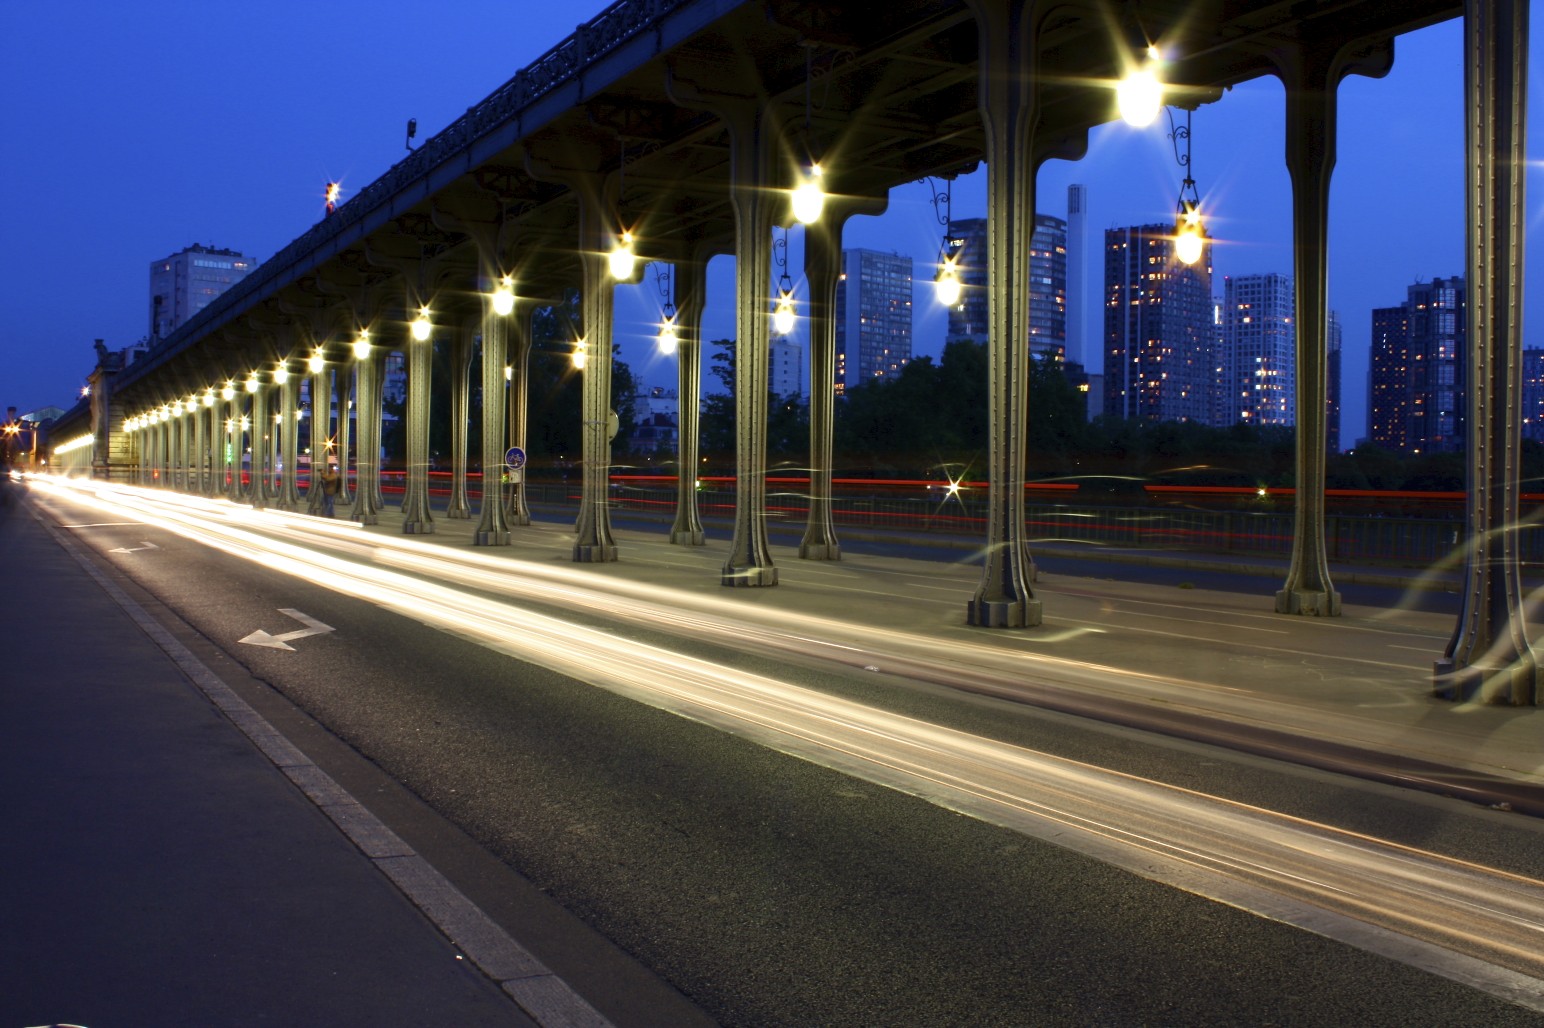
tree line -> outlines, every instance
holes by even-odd
[[[1238,424],[1221,429],[1190,422],[1147,422],[1102,416],[1086,418],[1087,399],[1052,358],[1041,357],[1030,364],[1026,473],[1029,480],[1078,480],[1083,492],[1122,491],[1124,483],[1160,481],[1175,484],[1286,487],[1295,485],[1295,428]],[[984,479],[989,441],[987,352],[984,344],[959,339],[948,343],[939,358],[914,358],[895,376],[868,382],[846,391],[834,407],[833,453],[837,477]],[[582,452],[581,372],[571,364],[572,341],[577,338],[578,296],[573,292],[564,303],[537,311],[532,322],[527,448],[537,473],[543,465],[578,461]],[[1329,488],[1462,492],[1465,473],[1463,453],[1399,454],[1365,442],[1349,452],[1328,456],[1326,479]],[[703,398],[699,433],[704,473],[731,474],[735,459],[735,348],[732,339],[709,343],[709,387]],[[810,410],[803,397],[768,395],[768,455],[773,470],[808,467]],[[431,391],[431,453],[446,466],[451,445],[449,347],[436,346]],[[612,406],[620,418],[614,457],[623,462],[642,455],[629,453],[637,380],[627,363],[613,359]],[[1521,453],[1525,491],[1544,491],[1544,446],[1525,440]],[[469,449],[474,465],[481,448],[481,375],[474,360],[468,429]],[[388,463],[405,452],[405,405],[388,402],[388,411],[397,417],[384,438]]]

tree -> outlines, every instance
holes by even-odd
[[[727,464],[733,462],[736,451],[736,357],[734,340],[722,339],[711,342],[709,374],[719,383],[720,390],[705,395],[700,422],[699,442],[702,454]],[[767,444],[769,464],[791,461],[803,461],[807,458],[809,425],[807,403],[797,395],[778,397],[769,390]]]

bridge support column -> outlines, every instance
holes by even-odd
[[[225,485],[225,498],[233,503],[241,503],[241,456],[242,448],[245,444],[245,436],[241,430],[241,395],[232,385],[227,402],[230,412],[229,420],[225,421],[225,438],[231,442],[225,453],[225,462],[230,476]]]
[[[173,486],[176,490],[185,492],[188,488],[189,468],[191,462],[189,432],[191,418],[187,410],[180,408],[180,412],[175,417],[174,435],[176,447],[173,477]]]
[[[1462,605],[1454,635],[1434,669],[1434,692],[1442,698],[1517,705],[1536,703],[1540,670],[1527,633],[1519,564],[1521,319],[1525,230],[1527,41],[1529,6],[1527,0],[1468,0],[1465,6],[1465,66],[1468,227],[1468,369],[1466,450],[1467,460],[1467,529]]]
[[[377,413],[380,403],[375,365],[378,347],[366,344],[369,352],[363,357],[356,355],[354,362],[356,398],[356,479],[354,506],[350,516],[352,520],[369,525],[377,524],[379,511],[378,492],[380,473],[380,444],[376,433]]]
[[[673,272],[676,282],[676,317],[678,381],[677,497],[675,514],[669,537],[671,544],[697,546],[705,545],[705,532],[700,518],[697,487],[700,456],[701,371],[701,324],[706,298],[707,276],[707,257],[706,253],[676,262]]]
[[[431,380],[434,344],[432,338],[421,342],[410,338],[407,344],[406,481],[403,505],[403,533],[408,534],[431,534],[436,530],[429,500],[429,482],[428,478]]]
[[[968,0],[979,32],[979,104],[985,128],[988,187],[988,351],[989,373],[988,532],[982,581],[966,610],[969,624],[990,627],[1030,627],[1042,622],[1041,602],[1032,593],[1033,568],[1025,535],[1025,467],[1028,417],[1029,333],[1027,282],[1035,203],[1035,175],[1040,162],[1035,135],[1039,118],[1039,90],[1036,64],[1039,8],[1038,0]]]
[[[201,396],[195,395],[195,407],[190,417],[192,421],[194,456],[193,463],[193,480],[190,484],[190,492],[201,496],[209,494],[209,472],[208,461],[209,453],[207,428],[209,420]]]
[[[810,433],[808,519],[799,550],[800,558],[816,560],[841,560],[841,552],[832,515],[832,472],[835,393],[834,386],[836,337],[835,305],[841,274],[843,220],[837,219],[829,203],[823,219],[804,228],[804,271],[810,293],[809,316],[809,429]]]
[[[150,429],[150,438],[151,444],[149,450],[150,484],[157,487],[164,485],[164,456],[166,432],[166,423],[157,419]]]
[[[1314,40],[1300,45],[1280,69],[1286,92],[1286,161],[1293,188],[1293,230],[1296,334],[1296,430],[1294,542],[1285,584],[1275,597],[1275,609],[1281,613],[1338,617],[1342,600],[1332,584],[1328,564],[1325,522],[1325,483],[1327,432],[1327,272],[1329,193],[1336,152],[1337,91],[1340,80],[1359,68],[1378,75],[1387,69],[1385,48],[1375,47],[1356,60],[1341,42]]]
[[[352,418],[358,415],[354,410],[354,393],[353,376],[348,368],[341,366],[334,369],[333,384],[337,414],[337,438],[336,451],[340,465],[339,491],[335,498],[335,507],[352,504],[353,490],[348,477],[350,456],[356,433]]]
[[[310,458],[306,505],[307,513],[319,514],[323,508],[323,494],[321,476],[327,466],[332,452],[327,445],[331,438],[331,394],[330,373],[323,362],[320,369],[311,372],[308,381],[310,413],[309,422],[309,444]]]
[[[450,344],[449,362],[452,370],[451,399],[452,436],[451,440],[452,466],[451,494],[445,516],[450,519],[468,520],[472,517],[467,493],[468,433],[471,349],[471,337],[475,330],[475,323],[462,322],[455,327]]]
[[[731,553],[721,572],[722,585],[746,587],[775,586],[779,574],[771,558],[766,526],[767,421],[770,384],[770,342],[771,232],[774,221],[773,203],[786,202],[781,190],[773,191],[773,166],[781,156],[779,115],[753,97],[719,94],[670,70],[666,90],[677,105],[712,112],[724,122],[729,138],[729,196],[735,222],[736,294],[735,378],[736,428],[736,508]]]
[[[810,292],[809,326],[810,378],[810,482],[808,523],[798,552],[802,559],[841,560],[841,551],[835,530],[832,509],[832,483],[836,348],[836,298],[842,273],[842,237],[846,220],[855,214],[881,215],[887,207],[887,198],[861,200],[837,186],[819,221],[804,228],[804,269]]]
[[[256,390],[251,393],[251,448],[249,498],[253,508],[259,510],[265,508],[270,498],[270,456],[274,427],[269,411],[267,384],[262,382],[260,373],[254,372],[254,376],[259,379]]]
[[[283,511],[296,511],[300,509],[300,498],[298,490],[299,422],[298,414],[299,404],[300,377],[290,370],[288,357],[278,362],[282,373],[275,378],[279,379],[280,409],[279,438],[281,442],[279,488],[275,505]]]
[[[770,325],[771,233],[774,221],[773,203],[783,197],[771,195],[769,166],[775,156],[776,123],[752,104],[726,104],[720,112],[730,132],[730,196],[735,222],[736,292],[735,390],[736,420],[736,510],[730,555],[721,572],[721,584],[740,588],[778,585],[778,571],[772,559],[766,528],[767,423],[770,386]]]
[[[528,414],[530,383],[529,371],[532,340],[532,320],[535,304],[519,302],[511,322],[508,358],[510,371],[508,404],[509,408],[508,445],[527,450]],[[511,481],[506,517],[511,527],[531,525],[531,515],[528,507],[526,481],[527,469],[510,470]]]
[[[473,543],[480,546],[501,546],[509,544],[510,538],[500,486],[501,473],[504,463],[503,445],[506,383],[502,375],[506,360],[506,337],[507,317],[494,312],[491,296],[485,293],[482,323],[482,440],[480,517]]]
[[[384,392],[388,352],[382,352],[372,363],[374,390],[373,416],[371,422],[371,436],[374,446],[374,473],[371,479],[374,491],[374,506],[377,513],[386,509],[383,487],[382,456],[384,433]]]
[[[204,413],[208,420],[208,491],[204,494],[214,497],[225,490],[225,413],[229,404],[222,403],[217,396],[212,403],[205,403]]]
[[[582,440],[581,501],[572,556],[575,562],[610,562],[618,558],[609,520],[609,476],[612,450],[609,424],[613,354],[612,336],[614,289],[606,255],[615,243],[613,221],[614,193],[602,173],[573,173],[566,176],[578,199],[578,241],[581,272],[581,332],[585,356],[582,374]]]

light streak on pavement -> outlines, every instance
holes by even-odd
[[[861,626],[833,639],[824,620],[763,611],[759,621],[673,606],[680,597],[638,585],[610,598],[562,569],[359,532],[343,525],[244,509],[227,503],[97,484],[36,481],[38,489],[125,516],[393,611],[564,674],[760,742],[770,747],[1102,859],[1138,874],[1326,935],[1478,987],[1529,1008],[1544,1011],[1544,882],[943,727],[522,608],[481,591],[598,611],[699,638],[783,640],[783,645],[828,655],[849,666],[883,652],[892,660],[926,661],[929,652],[910,637]],[[1093,676],[1130,673],[1039,653],[1040,667]],[[1021,677],[1026,653],[1007,653]],[[308,545],[264,534],[303,535]]]

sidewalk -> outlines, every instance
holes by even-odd
[[[47,1024],[189,1026],[230,1025],[526,1025],[535,1023],[446,938],[338,828],[188,680],[183,670],[33,517],[26,504],[0,507],[0,575],[8,598],[0,713],[0,1026]]]

